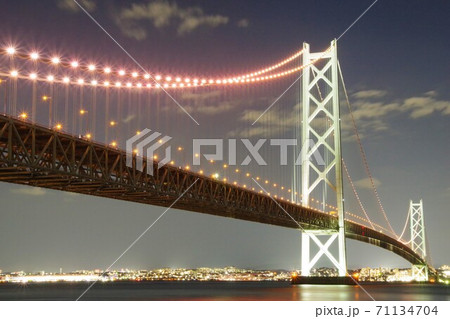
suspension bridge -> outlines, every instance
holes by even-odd
[[[311,270],[321,258],[326,258],[338,269],[340,277],[348,276],[346,260],[346,239],[353,239],[389,250],[410,262],[414,281],[427,281],[429,275],[434,273],[427,247],[422,202],[411,202],[404,228],[400,235],[395,232],[382,205],[373,180],[351,108],[338,59],[336,41],[332,41],[330,47],[321,52],[310,52],[309,44],[278,63],[250,72],[222,76],[200,75],[179,76],[174,72],[155,72],[137,68],[131,69],[65,57],[50,53],[7,46],[1,49],[0,87],[3,98],[3,113],[0,117],[0,181],[160,206],[298,229],[302,232],[302,251],[301,276],[310,276]],[[302,141],[295,149],[312,142],[311,147],[300,153],[299,165],[281,166],[280,171],[270,167],[239,166],[226,161],[209,160],[203,167],[192,165],[190,160],[202,157],[199,153],[188,154],[189,138],[198,133],[195,129],[199,123],[191,114],[197,114],[196,107],[207,113],[230,106],[222,99],[236,98],[239,102],[273,89],[275,93],[287,83],[292,92],[276,99],[269,109],[248,117],[254,121],[251,127],[238,131],[244,137],[255,137],[258,130],[271,134],[283,134],[281,128],[289,125],[291,136]],[[372,219],[374,212],[368,213],[351,178],[341,150],[341,99],[342,91],[348,107],[354,135],[358,143],[364,167],[372,186],[384,226]],[[127,139],[139,134],[150,123],[170,134],[173,127],[183,127],[184,144],[180,143],[171,159],[162,165],[162,157],[156,152],[149,158],[139,152],[123,148]],[[359,214],[347,211],[344,206],[344,177],[346,177],[360,210]],[[323,155],[325,163],[320,166],[314,158],[316,151]],[[270,109],[282,105],[284,114]],[[410,239],[404,240],[408,223]],[[211,131],[217,128],[208,122]]]

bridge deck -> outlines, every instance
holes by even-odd
[[[172,206],[178,209],[269,224],[298,229],[298,223],[305,229],[338,229],[337,218],[332,216],[285,201],[275,200],[269,196],[236,186],[176,167],[167,165],[158,169],[157,163],[153,162],[153,176],[136,170],[136,157],[131,168],[126,166],[126,152],[41,126],[2,115],[0,115],[0,181],[41,187],[166,207],[170,206],[178,197],[192,185],[186,194]],[[426,264],[424,260],[404,244],[382,233],[352,222],[346,221],[346,237],[375,245],[390,250],[414,264]],[[280,206],[294,218],[296,223],[282,210]],[[145,160],[143,170],[146,171]]]

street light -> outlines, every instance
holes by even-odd
[[[45,95],[43,97],[42,95],[42,100],[49,103],[49,127],[51,127],[52,123],[52,97]]]
[[[83,117],[85,115],[87,115],[88,111],[84,109],[80,109],[79,113],[81,117]],[[80,134],[84,133],[83,132],[83,118],[82,118],[80,120]]]

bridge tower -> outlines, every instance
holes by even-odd
[[[414,252],[422,256],[425,262],[427,256],[426,247],[426,242],[424,221],[423,206],[423,201],[421,200],[415,204],[411,199],[409,211],[410,217],[411,239],[411,247]],[[425,264],[418,265],[412,265],[412,274],[413,280],[418,281],[428,281],[428,266]]]
[[[301,276],[310,276],[311,269],[324,254],[339,271],[339,276],[346,276],[347,272],[346,257],[342,171],[340,118],[338,72],[337,41],[333,40],[329,49],[323,52],[315,53],[310,53],[309,44],[304,43],[303,50],[303,63],[304,67],[302,81],[302,148],[309,151],[302,152],[302,204],[306,207],[310,206],[313,196],[320,196],[325,204],[335,196],[336,204],[337,224],[330,229],[321,229],[303,228],[302,234]],[[318,163],[314,155],[317,151],[324,155],[324,163]],[[337,241],[338,245],[338,256],[334,256],[331,250],[331,245]],[[313,241],[319,250],[311,260],[310,254]],[[325,243],[318,238],[326,238]]]

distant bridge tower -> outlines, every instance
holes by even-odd
[[[302,152],[302,204],[306,207],[311,206],[312,197],[321,196],[322,200],[327,203],[327,195],[331,199],[331,194],[336,196],[337,224],[333,229],[320,229],[306,228],[302,230],[302,245],[301,276],[310,276],[311,269],[324,254],[339,271],[339,276],[346,276],[347,271],[344,220],[344,210],[342,176],[341,141],[338,72],[337,43],[335,39],[327,51],[316,53],[310,53],[309,44],[304,43],[303,52],[303,65],[304,65],[302,81],[302,147],[309,144],[308,151]],[[311,240],[318,246],[319,250],[311,260],[310,254]],[[334,256],[330,248],[334,241],[338,241],[338,256]],[[317,163],[315,155],[317,151],[324,155],[325,163]],[[318,236],[328,238],[324,244]],[[331,192],[326,190],[331,188]]]
[[[427,254],[426,249],[426,242],[424,221],[423,206],[423,201],[421,200],[417,203],[413,203],[413,201],[410,201],[410,217],[411,239],[411,247],[414,252],[422,256],[423,260],[426,261]],[[428,281],[428,266],[425,264],[418,265],[412,265],[412,274],[413,280],[418,281]]]

